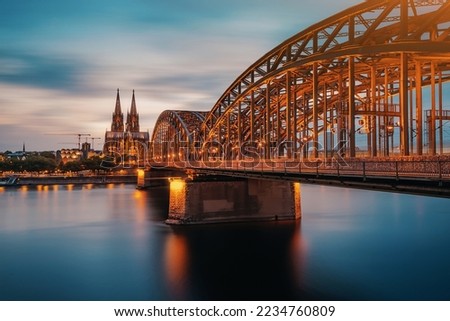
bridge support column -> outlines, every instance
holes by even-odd
[[[377,109],[377,71],[375,66],[371,66],[371,79],[370,102],[371,100],[370,109],[374,114],[370,118],[370,126],[371,146],[371,157],[377,157],[377,146],[378,130]]]
[[[417,147],[417,154],[421,156],[423,153],[423,116],[422,118],[423,113],[422,102],[423,104],[422,95],[422,64],[416,60],[416,80],[415,78],[416,86],[416,127],[417,137],[416,141]]]
[[[313,113],[313,157],[316,158],[318,157],[319,147],[318,145],[319,141],[318,135],[319,131],[318,129],[319,107],[319,89],[318,72],[318,68],[317,63],[313,63],[313,94],[312,92],[313,107],[312,105]]]
[[[434,155],[436,155],[436,78],[435,80],[436,71],[435,64],[432,60],[431,65],[431,112],[430,119],[426,119],[429,124],[428,128],[429,144],[429,154]]]
[[[409,135],[409,130],[410,132],[409,123],[409,98],[408,88],[409,90],[408,81],[408,55],[405,53],[401,53],[400,56],[401,61],[400,92],[401,98],[400,96],[401,128],[401,156],[410,156]]]
[[[209,177],[198,180],[172,179],[170,184],[169,216],[165,223],[178,225],[189,224],[201,224],[212,223],[278,220],[293,220],[301,218],[300,193],[300,183],[251,179],[237,179]]]
[[[356,131],[355,124],[355,57],[349,57],[348,65],[349,73],[348,77],[349,81],[348,96],[348,128],[349,134],[348,132],[349,138],[349,157],[356,157],[356,139],[355,135]]]
[[[294,106],[294,113],[295,111],[295,105],[292,101],[291,81],[291,75],[290,71],[287,71],[286,76],[286,82],[285,86],[286,90],[285,101],[286,109],[285,114],[286,112],[286,141],[291,143],[291,145],[287,147],[287,155],[288,159],[291,159],[295,150],[295,140],[292,134],[292,124],[293,114],[292,110]],[[296,127],[296,123],[294,121],[294,127]]]

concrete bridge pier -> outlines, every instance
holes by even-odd
[[[158,169],[156,170],[151,168],[149,169],[139,169],[137,175],[137,183],[136,187],[139,189],[144,189],[152,187],[165,186],[169,186],[169,177],[179,176],[186,177],[186,174],[183,172],[174,171],[169,169]]]
[[[300,183],[251,179],[243,179],[205,176],[193,179],[179,178],[170,179],[169,215],[166,224],[196,224],[276,220],[293,220],[301,218]]]

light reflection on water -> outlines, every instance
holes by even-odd
[[[188,278],[188,258],[189,260],[188,251],[188,244],[186,236],[178,234],[170,234],[167,238],[165,246],[164,267],[168,285],[169,285],[169,290],[174,298],[182,298],[186,297],[186,281]]]
[[[450,265],[447,249],[450,242],[450,201],[446,199],[302,185],[302,222],[284,222],[175,227],[169,227],[163,223],[167,216],[168,191],[162,187],[140,192],[130,185],[108,185],[99,187],[93,185],[39,186],[0,189],[0,300],[137,300],[206,299],[261,300],[341,299],[364,300],[419,299],[450,300],[450,282],[447,276]]]

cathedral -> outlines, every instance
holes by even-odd
[[[131,165],[136,165],[140,163],[145,162],[149,144],[149,132],[144,132],[140,131],[139,119],[139,115],[137,112],[134,89],[133,92],[130,111],[127,112],[126,122],[124,125],[124,116],[121,109],[120,95],[118,88],[117,93],[115,108],[112,118],[111,130],[105,132],[105,142],[103,151],[105,155],[113,156],[116,158],[120,157],[122,162]]]

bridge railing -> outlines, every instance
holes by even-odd
[[[381,159],[377,160],[359,159],[342,159],[338,160],[334,159],[327,160],[319,159],[316,160],[312,159],[297,161],[289,160],[245,160],[223,161],[221,160],[178,162],[161,163],[152,165],[156,167],[174,167],[188,169],[223,171],[233,171],[255,173],[261,173],[296,174],[300,174],[322,176],[350,176],[366,178],[369,177],[394,177],[398,179],[403,178],[446,180],[450,180],[450,158],[420,159],[409,160],[408,159]]]

